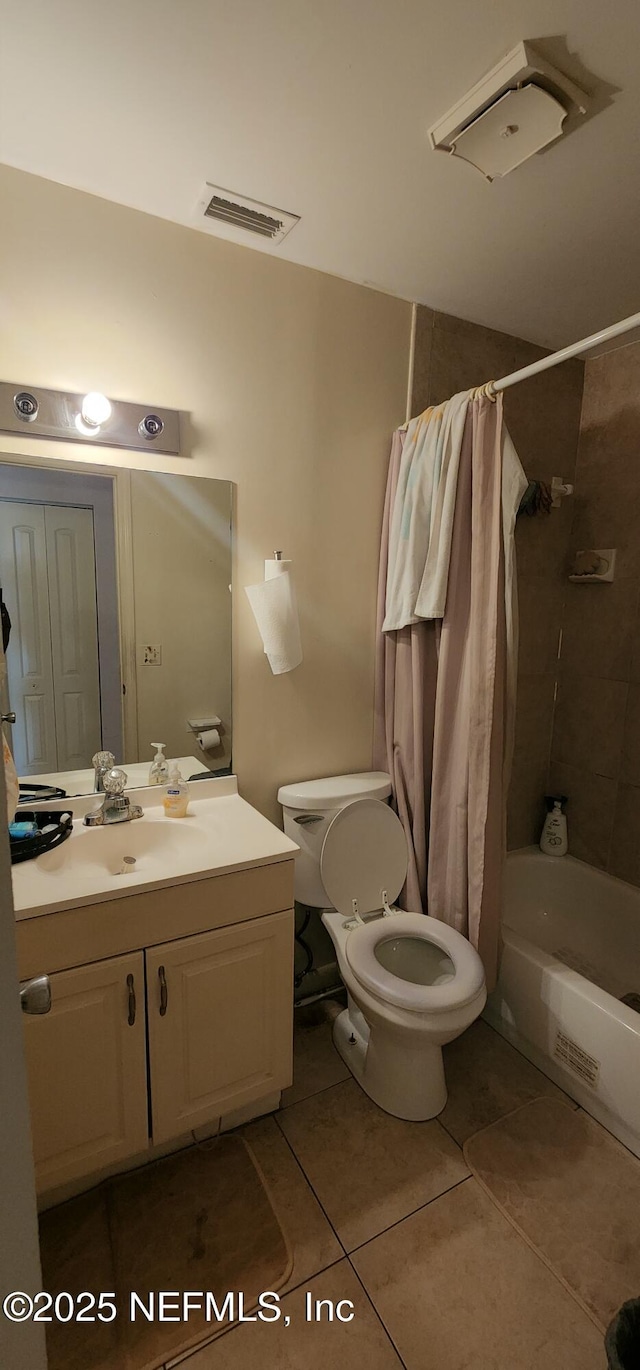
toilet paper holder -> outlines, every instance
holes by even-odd
[[[222,744],[221,733],[221,720],[216,714],[200,719],[188,720],[188,728],[195,736],[199,749],[203,752],[216,751]]]
[[[211,715],[203,718],[187,720],[188,730],[195,734],[211,729],[217,728],[218,730],[222,726],[220,717],[216,715]]]

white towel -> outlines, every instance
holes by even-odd
[[[385,617],[382,631],[392,631],[427,618],[440,618],[444,614],[460,453],[468,403],[471,391],[459,392],[444,404],[411,421],[405,439],[390,528]]]

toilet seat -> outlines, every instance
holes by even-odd
[[[473,1000],[484,987],[484,974],[482,964],[475,950],[465,938],[454,929],[435,918],[414,912],[400,913],[390,918],[381,917],[352,930],[347,937],[345,953],[349,966],[359,983],[379,999],[396,1007],[423,1014],[462,1007]],[[417,984],[402,978],[384,967],[376,956],[376,950],[383,942],[399,940],[404,938],[421,939],[444,952],[453,964],[453,976],[443,984]]]

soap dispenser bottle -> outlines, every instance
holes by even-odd
[[[169,779],[169,766],[164,754],[164,750],[165,744],[152,742],[151,746],[156,749],[156,754],[151,764],[149,772],[148,782],[150,786],[159,785],[166,785]]]
[[[564,856],[568,850],[567,819],[562,806],[567,802],[565,796],[545,796],[548,812],[543,827],[539,845],[541,850],[545,853],[554,856]]]
[[[182,818],[187,815],[189,799],[189,788],[184,782],[179,770],[175,764],[171,771],[169,782],[163,800],[165,816],[175,818]]]

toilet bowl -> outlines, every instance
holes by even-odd
[[[405,882],[408,860],[406,839],[399,819],[383,800],[384,781],[390,784],[383,772],[282,787],[278,796],[285,813],[285,829],[298,843],[305,835],[300,877],[296,863],[296,898],[306,904],[311,887],[335,949],[340,973],[348,993],[348,1007],[334,1020],[334,1044],[356,1080],[378,1105],[395,1116],[418,1121],[435,1117],[444,1107],[447,1096],[441,1047],[462,1033],[481,1013],[486,1000],[484,973],[478,953],[462,935],[435,917],[397,909],[393,903]]]
[[[374,914],[371,919],[355,927],[338,911],[325,910],[321,916],[336,949],[340,973],[348,992],[348,1007],[334,1022],[334,1041],[341,1056],[364,1090],[386,1111],[404,1119],[423,1120],[434,1117],[445,1107],[447,1095],[441,1047],[462,1033],[482,1011],[486,998],[483,967],[476,952],[460,934],[433,917],[398,911]]]

